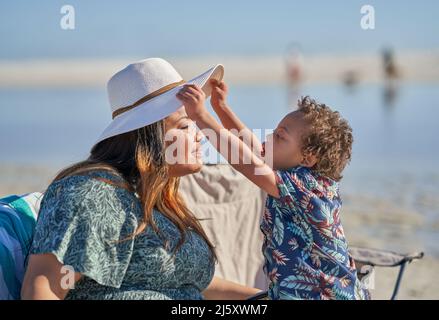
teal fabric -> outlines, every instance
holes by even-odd
[[[36,217],[33,206],[37,206],[38,198],[42,196],[39,192],[20,196],[14,195],[0,199],[0,300],[12,300],[19,299],[23,279],[27,261],[27,257],[30,247],[36,222]]]
[[[0,266],[0,300],[16,300],[20,298],[21,283],[22,279],[17,278],[15,270],[16,266],[14,257],[8,247],[7,247],[0,241],[0,255],[1,259]]]
[[[0,204],[6,204],[17,214],[5,214],[8,212],[6,211],[2,221],[9,220],[9,222],[1,225],[8,230],[10,235],[14,234],[14,235],[20,243],[23,252],[27,252],[29,250],[33,235],[36,223],[36,220],[30,208],[28,203],[20,196],[15,195],[0,199]]]
[[[32,254],[53,253],[60,262],[71,267],[83,276],[69,292],[67,299],[203,299],[202,292],[208,285],[213,277],[214,266],[207,243],[193,231],[189,231],[183,245],[174,253],[174,249],[178,242],[180,235],[176,226],[158,211],[154,211],[154,219],[161,232],[161,236],[149,227],[132,240],[128,237],[135,231],[142,216],[142,210],[140,202],[136,195],[124,189],[94,178],[99,177],[116,181],[122,179],[103,170],[92,174],[68,177],[58,181],[49,186],[42,202],[31,251]]]

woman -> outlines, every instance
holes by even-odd
[[[113,114],[113,120],[95,144],[88,159],[62,170],[48,188],[43,198],[22,290],[22,299],[213,299],[244,299],[258,292],[258,289],[249,288],[213,277],[215,258],[214,248],[198,222],[178,195],[179,177],[199,171],[202,165],[200,157],[200,135],[190,133],[193,125],[175,95],[184,81],[170,64],[161,59],[153,58],[144,60],[130,65],[113,76],[107,87]],[[199,85],[208,95],[210,91],[208,80],[212,78],[220,80],[223,74],[223,67],[219,65],[188,82]],[[167,152],[171,144],[185,161],[171,161],[174,153]]]

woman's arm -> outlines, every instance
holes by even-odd
[[[216,277],[214,277],[212,281],[208,287],[203,292],[204,297],[209,300],[245,300],[261,291],[260,289],[244,286],[237,283],[226,280]]]
[[[24,300],[63,300],[72,287],[81,277],[80,273],[69,274],[70,270],[62,265],[53,254],[33,254],[30,257],[21,292],[21,298]]]

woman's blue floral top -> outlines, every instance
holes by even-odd
[[[268,196],[261,226],[264,237],[263,251],[265,258],[265,271],[270,279],[269,292],[269,299],[369,299],[369,293],[357,277],[355,264],[348,252],[348,246],[344,234],[339,215],[342,202],[339,195],[338,183],[307,168],[299,166],[287,170],[275,171],[278,189],[280,194],[279,198]]]
[[[214,265],[208,245],[201,236],[192,231],[187,232],[186,240],[180,248],[174,252],[175,247],[180,239],[180,233],[176,225],[158,211],[154,210],[154,220],[161,234],[157,234],[150,226],[134,238],[130,237],[135,231],[143,216],[142,206],[135,194],[112,183],[104,182],[124,183],[122,178],[104,171],[97,171],[91,174],[72,176],[56,181],[50,185],[42,201],[31,250],[31,254],[52,253],[63,265],[68,265],[83,276],[68,293],[65,299],[122,299],[137,300],[152,299],[156,300],[167,299],[189,300],[203,298],[202,292],[211,282],[214,272]]]

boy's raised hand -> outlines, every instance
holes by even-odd
[[[201,115],[207,111],[204,103],[205,103],[206,96],[202,89],[198,86],[194,84],[187,84],[177,93],[176,97],[184,104],[187,114],[190,118],[194,120]]]
[[[212,90],[210,102],[216,113],[218,110],[227,106],[227,102],[226,100],[228,92],[228,88],[224,81],[219,82],[219,81],[215,79],[211,79],[210,82],[212,86]]]

